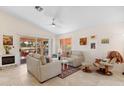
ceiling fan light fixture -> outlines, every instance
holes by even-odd
[[[56,27],[56,24],[54,23],[55,19],[53,17],[52,22],[52,27]]]
[[[56,27],[54,23],[52,26],[52,27]]]

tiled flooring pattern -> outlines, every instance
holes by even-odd
[[[34,77],[27,72],[27,69],[25,64],[18,66],[13,68],[4,70],[0,70],[0,85],[11,86],[69,86],[67,85],[71,86],[75,85],[76,86],[95,86],[102,85],[100,86],[107,85],[124,85],[124,75],[122,75],[122,74],[115,71],[113,76],[107,76],[101,75],[95,72],[95,71],[91,73],[85,73],[81,71],[81,70],[63,79],[62,79],[58,77],[53,78],[43,83],[42,84],[37,81]]]

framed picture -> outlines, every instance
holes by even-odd
[[[3,35],[3,45],[13,45],[13,36],[5,35]]]
[[[91,35],[91,39],[95,39],[96,37],[96,35]]]
[[[101,43],[104,44],[109,44],[109,39],[107,38],[103,38],[102,40],[101,38]]]
[[[91,43],[91,49],[96,49],[96,43]]]
[[[87,38],[86,37],[84,38],[80,38],[80,45],[87,45]]]

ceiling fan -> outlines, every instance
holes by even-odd
[[[55,18],[53,18],[52,21],[51,25],[53,26],[51,27],[56,27],[55,20]]]
[[[59,20],[54,17],[53,19],[52,17],[52,21],[49,25],[54,28],[63,28],[63,26],[59,21]]]
[[[60,9],[59,7],[54,16],[55,17],[49,18],[53,20],[52,21],[49,25],[50,25],[55,28],[56,27],[61,27],[63,25],[61,24],[60,24],[56,18],[59,16]],[[45,9],[43,7],[39,6],[35,6],[35,9],[39,12],[43,11]],[[56,22],[55,23],[55,21],[56,21]]]

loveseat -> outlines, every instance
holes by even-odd
[[[36,78],[41,82],[43,82],[47,80],[60,74],[61,74],[61,63],[56,61],[57,62],[51,62],[43,64],[45,60],[43,60],[43,55],[41,60],[41,56],[38,54],[34,54],[32,55],[28,55],[26,60],[27,62],[27,68],[28,72],[29,72]]]
[[[71,53],[70,57],[68,57],[65,59],[69,61],[69,65],[75,67],[77,67],[81,65],[81,64],[84,60],[84,56],[83,51],[74,51],[74,49]]]

